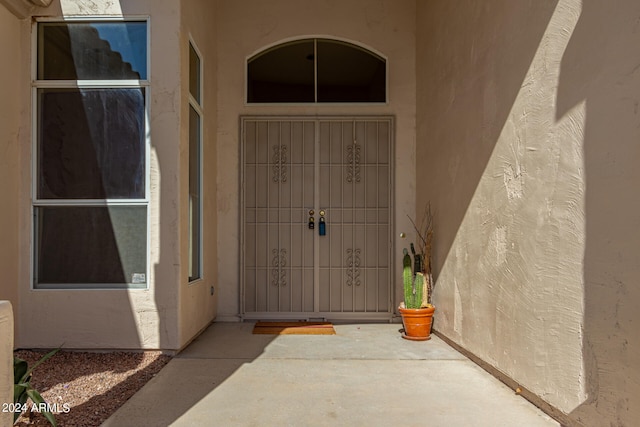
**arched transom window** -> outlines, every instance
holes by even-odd
[[[386,60],[372,52],[350,43],[328,39],[302,39],[281,44],[261,52],[250,58],[247,63],[247,103],[386,103]]]

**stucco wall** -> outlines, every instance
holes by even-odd
[[[414,215],[415,127],[415,2],[411,0],[384,0],[373,2],[366,0],[337,1],[333,0],[220,0],[217,21],[218,54],[220,59],[218,66],[218,215],[219,305],[218,318],[222,320],[238,319],[239,304],[239,116],[244,115],[396,115],[396,229],[409,232],[411,228],[405,215]],[[244,104],[245,62],[248,57],[262,49],[290,39],[316,36],[342,39],[363,45],[387,57],[389,65],[389,104],[380,106],[248,106]]]
[[[640,5],[631,0],[608,4],[575,0],[511,2],[439,1],[418,2],[418,67],[417,146],[418,208],[430,200],[435,211],[436,329],[564,413],[570,423],[590,425],[634,425],[640,418],[639,352],[638,335],[632,326],[638,321],[640,246],[639,194],[632,190],[640,180],[638,169],[640,121],[638,117]]]
[[[105,2],[60,0],[41,13],[55,17],[68,16],[151,16],[151,67],[150,129],[151,143],[150,157],[151,175],[149,184],[151,189],[150,216],[150,266],[148,290],[90,290],[76,291],[58,290],[30,290],[30,191],[31,179],[30,167],[31,151],[31,135],[27,132],[20,135],[22,183],[20,205],[20,315],[17,319],[19,330],[17,347],[55,347],[63,343],[66,348],[150,348],[179,349],[178,315],[180,274],[179,239],[180,225],[178,195],[180,180],[180,109],[183,104],[180,83],[180,62],[175,60],[181,47],[179,4],[173,0],[150,0]],[[24,76],[30,76],[30,47],[24,47],[25,58],[19,73]],[[30,129],[30,106],[26,105],[20,112],[24,128]],[[21,36],[25,46],[30,46],[30,28],[26,27]],[[21,90],[20,99],[31,99],[28,82]]]
[[[582,353],[584,222],[585,187],[582,142],[585,112],[580,105],[563,117],[556,118],[556,101],[561,58],[579,14],[576,6],[555,8],[555,2],[484,2],[480,3],[436,1],[420,9],[419,59],[418,156],[418,182],[425,185],[417,203],[431,202],[436,213],[436,288],[434,300],[438,308],[436,329],[558,408],[569,411],[586,398]]]
[[[180,348],[186,344],[215,318],[217,307],[217,227],[216,196],[217,192],[216,179],[217,174],[216,119],[216,70],[217,66],[215,30],[215,2],[208,0],[183,0],[181,7],[182,24],[180,48],[181,56],[181,74],[188,77],[189,55],[189,39],[194,43],[200,54],[203,68],[202,85],[203,94],[201,104],[203,111],[202,167],[203,239],[203,253],[202,278],[190,284],[185,283],[188,276],[188,239],[181,239],[181,263],[184,267],[181,272],[179,325],[180,331]],[[188,150],[188,99],[189,87],[187,78],[183,78],[181,82],[182,97],[181,146],[181,170],[186,171],[181,176],[181,236],[188,235],[188,169],[189,165]]]
[[[640,424],[640,309],[640,193],[637,189],[640,178],[640,63],[640,3],[634,0],[621,0],[611,3],[585,1],[562,58],[555,120],[569,116],[574,109],[584,106],[585,116],[581,139],[584,158],[584,179],[586,186],[584,213],[586,223],[583,279],[585,304],[583,334],[583,353],[588,399],[571,412],[571,416],[589,426],[612,425],[630,426]]]
[[[19,66],[1,66],[0,71],[0,99],[12,102],[0,102],[0,200],[4,200],[3,207],[0,211],[0,265],[0,300],[9,300],[14,307],[18,307],[18,255],[19,235],[17,226],[18,220],[18,204],[20,188],[19,177],[20,110],[16,106],[20,101],[18,88],[22,78]],[[21,45],[14,40],[20,40],[20,21],[0,5],[0,41],[0,56],[5,64],[19,64],[21,56]],[[14,43],[7,43],[11,39]]]
[[[13,402],[13,349],[14,321],[13,317],[12,306],[9,301],[0,301],[0,396],[0,404],[9,403]],[[4,411],[0,411],[0,425],[5,426],[11,426],[13,423],[13,413]]]

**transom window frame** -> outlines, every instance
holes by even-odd
[[[150,105],[151,101],[150,90],[152,78],[151,61],[151,18],[147,15],[133,15],[124,17],[110,16],[94,16],[89,15],[73,17],[40,17],[33,20],[31,27],[31,186],[31,207],[30,236],[31,248],[30,289],[36,291],[120,290],[131,291],[147,291],[150,287],[151,243],[151,202],[151,184],[150,180],[151,170]],[[118,198],[94,199],[64,199],[42,198],[38,197],[39,173],[39,89],[126,89],[144,89],[144,176],[145,182],[144,197],[127,199]],[[144,283],[137,287],[130,282],[120,283],[74,283],[62,284],[36,283],[37,277],[36,270],[38,266],[37,233],[35,221],[37,209],[43,207],[75,207],[146,206],[146,255],[146,259]],[[39,44],[39,26],[43,23],[56,23],[67,24],[82,23],[93,24],[112,22],[144,22],[146,26],[146,79],[56,80],[38,79],[38,63],[40,59]]]
[[[255,51],[245,57],[244,66],[244,93],[243,100],[245,107],[278,106],[316,106],[320,107],[325,106],[378,106],[389,105],[390,101],[389,88],[389,60],[387,56],[365,44],[348,39],[329,35],[305,35],[282,39],[278,41],[262,47]],[[314,54],[317,58],[317,40],[325,40],[345,43],[359,48],[368,53],[379,57],[384,60],[385,66],[385,102],[318,102],[317,89],[317,66],[315,70],[314,83],[315,98],[314,102],[249,102],[249,64],[250,60],[260,54],[265,53],[279,46],[294,42],[301,42],[307,40],[314,40]]]

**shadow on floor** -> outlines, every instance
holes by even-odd
[[[337,335],[251,335],[252,323],[215,323],[170,363],[149,383],[102,425],[106,427],[130,425],[167,426],[287,426],[366,425],[370,426],[421,425],[428,419],[431,426],[559,426],[557,423],[437,337],[425,342],[413,342],[401,339],[398,324],[355,324],[335,325]]]

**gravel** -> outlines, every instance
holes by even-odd
[[[39,391],[46,402],[58,412],[54,414],[59,426],[90,427],[99,426],[137,391],[149,381],[172,358],[157,351],[137,352],[111,352],[105,353],[61,351],[35,369],[31,382],[32,386]],[[48,422],[41,413],[33,412],[31,414],[23,413],[18,420],[16,426],[50,426]],[[14,352],[14,355],[27,361],[30,367],[47,352],[23,350]],[[30,408],[32,401],[27,401]]]

